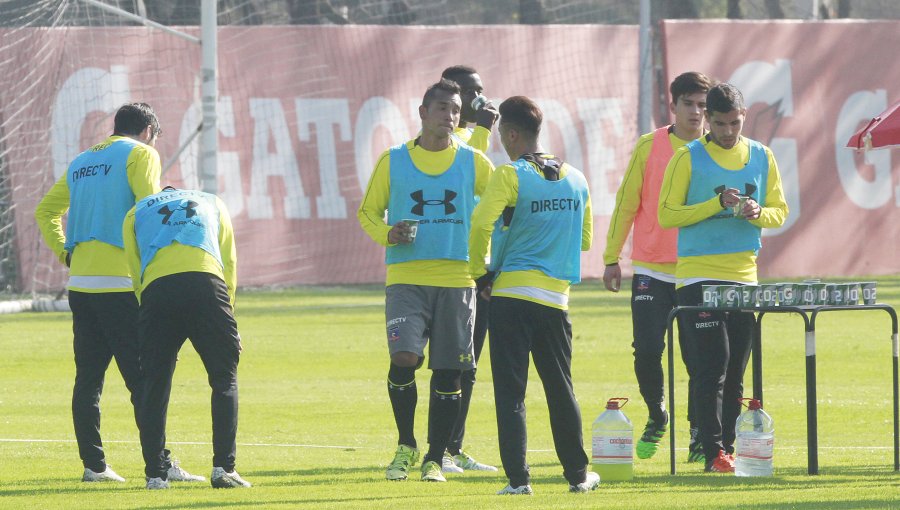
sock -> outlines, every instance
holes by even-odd
[[[459,412],[448,443],[447,450],[451,455],[457,455],[461,453],[463,439],[465,431],[465,424],[466,422],[475,382],[475,370],[463,372],[460,379],[461,393]]]
[[[417,401],[417,389],[415,381],[415,367],[400,367],[391,363],[388,375],[388,392],[391,403],[398,432],[398,444],[403,444],[417,449],[417,444],[414,435],[414,420]]]
[[[459,414],[461,393],[459,376],[460,370],[435,370],[431,380],[431,392],[429,412],[429,435],[430,441],[429,450],[423,462],[434,461],[440,464],[454,425]]]

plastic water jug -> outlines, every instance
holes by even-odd
[[[613,398],[608,401],[605,411],[594,421],[592,429],[592,462],[594,466],[594,471],[599,474],[603,482],[612,481],[624,481],[633,479],[633,424],[620,409],[627,403],[628,398]]]
[[[759,400],[743,398],[742,403],[749,400],[748,409],[740,415],[736,422],[736,429],[735,472],[736,476],[773,476],[774,420],[762,408]]]

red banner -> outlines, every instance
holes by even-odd
[[[587,174],[591,187],[596,220],[595,249],[585,256],[585,276],[599,276],[602,265],[600,254],[615,193],[635,137],[637,82],[637,26],[304,27],[222,27],[219,37],[219,189],[235,220],[240,285],[383,282],[384,252],[359,227],[355,213],[377,156],[389,146],[413,138],[420,128],[417,109],[426,88],[438,80],[444,67],[461,63],[477,67],[485,85],[485,94],[496,102],[514,94],[536,98],[545,114],[544,146]],[[199,46],[169,35],[141,28],[83,28],[79,29],[18,31],[15,36],[32,38],[22,47],[38,47],[64,65],[29,86],[0,90],[0,113],[8,125],[14,111],[31,126],[7,138],[12,151],[6,156],[14,181],[20,233],[29,235],[20,256],[24,275],[33,274],[35,235],[32,213],[36,202],[77,153],[109,134],[112,123],[110,115],[124,101],[143,100],[155,106],[165,132],[157,146],[164,162],[195,132],[200,119],[198,93]],[[163,178],[163,184],[198,187],[196,146],[184,151]],[[22,54],[0,64],[0,75],[11,76],[34,65],[33,55]],[[495,133],[489,155],[498,164],[508,161]]]
[[[666,21],[662,25],[666,48],[666,74],[670,80],[684,71],[695,70],[735,85],[743,92],[749,110],[743,134],[770,146],[779,165],[791,214],[785,227],[766,233],[759,261],[762,276],[844,276],[900,273],[900,164],[900,150],[880,150],[863,154],[844,147],[855,131],[900,98],[900,67],[896,66],[890,48],[900,48],[900,22],[784,22]]]
[[[586,172],[590,183],[595,216],[595,248],[583,257],[585,277],[599,277],[605,235],[617,188],[635,141],[638,64],[637,26],[347,27],[223,27],[219,33],[218,168],[220,193],[233,213],[238,243],[239,282],[241,286],[380,282],[384,276],[383,251],[359,229],[355,214],[367,179],[381,150],[412,137],[420,129],[416,111],[424,92],[446,66],[463,63],[477,67],[491,100],[521,94],[536,98],[545,112],[544,146]],[[786,226],[766,235],[760,261],[763,276],[844,276],[900,272],[898,257],[900,189],[895,151],[873,151],[864,156],[842,147],[855,129],[899,98],[900,68],[892,65],[885,48],[900,47],[900,22],[685,22],[663,23],[667,79],[687,70],[699,70],[741,87],[750,109],[744,133],[772,147],[778,161],[792,213]],[[35,204],[76,154],[110,134],[113,111],[125,101],[149,101],[157,110],[165,133],[157,146],[164,162],[174,160],[162,183],[198,188],[196,142],[177,154],[199,125],[200,47],[193,43],[148,28],[68,28],[2,30],[6,58],[0,60],[0,112],[3,170],[11,177],[21,281],[25,288],[59,289],[66,278],[40,240],[32,219]],[[495,134],[489,156],[499,165],[507,160]]]

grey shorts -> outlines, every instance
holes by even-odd
[[[454,288],[400,284],[386,286],[386,328],[389,351],[392,355],[397,352],[412,352],[423,358],[426,344],[429,348],[428,369],[448,369],[469,370],[475,367],[473,340],[475,316],[475,288]]]

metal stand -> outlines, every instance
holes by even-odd
[[[763,402],[762,355],[762,319],[766,313],[796,313],[803,317],[805,328],[806,384],[807,412],[808,461],[808,474],[815,475],[819,473],[818,465],[816,371],[815,323],[819,313],[831,311],[850,311],[883,310],[889,314],[892,320],[893,408],[894,471],[900,471],[900,385],[898,381],[898,358],[900,354],[900,343],[898,343],[898,320],[896,312],[891,306],[885,304],[842,306],[789,306],[733,308],[694,306],[675,307],[670,313],[668,319],[668,373],[670,428],[670,474],[676,474],[675,451],[675,395],[674,372],[674,322],[678,315],[683,312],[722,311],[756,312],[753,340],[751,349],[753,372],[753,397]]]

